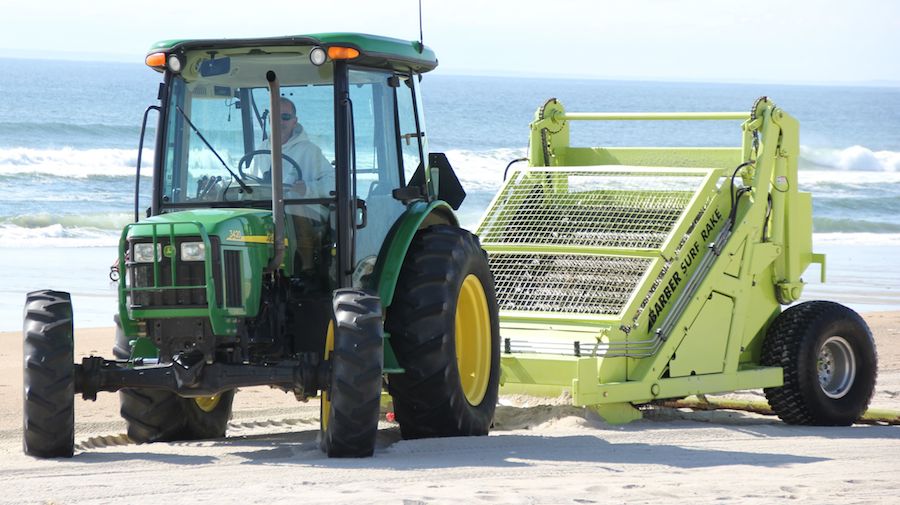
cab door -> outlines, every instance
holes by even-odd
[[[349,74],[349,89],[353,112],[354,184],[357,198],[365,209],[364,224],[362,210],[358,211],[355,243],[353,287],[369,287],[378,255],[391,228],[407,207],[392,194],[403,185],[421,161],[420,133],[413,103],[413,90],[407,83],[410,77],[379,70],[350,69]]]

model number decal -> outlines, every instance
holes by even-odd
[[[649,329],[651,330],[664,309],[673,298],[677,290],[683,279],[682,274],[686,278],[690,268],[700,255],[701,247],[700,242],[695,240],[689,249],[685,251],[684,256],[680,264],[680,268],[681,272],[675,272],[663,288],[662,293],[650,309],[649,318]],[[718,208],[713,213],[710,217],[701,231],[701,239],[704,243],[708,241],[716,227],[722,220],[722,215]]]
[[[675,293],[681,281],[681,275],[677,272],[675,272],[664,288],[662,293],[651,309],[649,317],[649,326],[651,330],[652,327]]]

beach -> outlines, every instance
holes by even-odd
[[[240,503],[392,503],[415,504],[468,503],[657,503],[663,500],[696,503],[768,503],[794,500],[803,503],[893,503],[900,488],[900,465],[892,455],[900,446],[898,426],[859,425],[834,428],[789,426],[772,416],[728,410],[706,411],[652,407],[643,420],[624,425],[609,425],[590,410],[571,406],[567,399],[502,396],[490,437],[403,441],[396,423],[381,422],[374,458],[357,460],[328,459],[317,447],[319,401],[299,403],[290,395],[266,387],[241,389],[237,395],[226,439],[142,445],[128,444],[116,394],[101,393],[95,403],[76,398],[76,454],[71,460],[37,460],[22,454],[22,305],[26,291],[48,287],[71,291],[75,313],[76,361],[87,355],[111,356],[117,290],[106,274],[116,252],[114,247],[1,248],[0,276],[8,280],[0,290],[2,316],[0,358],[0,484],[0,503],[108,503],[126,500],[131,503],[191,502]],[[817,265],[807,270],[804,299],[832,299],[862,312],[874,335],[879,355],[878,381],[871,408],[900,411],[900,279],[890,263],[897,246],[879,237],[873,245],[863,236],[815,235],[814,250],[827,254],[827,283],[820,282]],[[723,398],[761,400],[762,391],[744,391]]]
[[[665,500],[695,503],[769,503],[793,500],[803,503],[894,503],[900,487],[900,462],[891,455],[900,448],[900,431],[896,426],[808,427],[786,425],[774,417],[738,411],[698,411],[653,407],[642,420],[625,425],[611,426],[587,409],[571,407],[564,398],[546,399],[502,395],[490,436],[403,441],[395,424],[382,421],[373,459],[329,459],[318,449],[318,402],[299,403],[286,393],[267,388],[246,388],[237,393],[227,439],[123,446],[125,426],[118,414],[118,395],[102,392],[95,403],[76,398],[76,454],[69,460],[37,460],[21,454],[22,340],[20,332],[1,332],[5,346],[0,349],[0,471],[0,503],[154,503],[191,501],[197,503],[396,503],[411,504],[474,503],[657,503]],[[900,311],[865,313],[879,352],[878,380],[872,407],[900,411]],[[114,332],[112,328],[76,329],[76,358],[90,354],[109,354]],[[761,392],[748,391],[743,397],[758,397]]]
[[[127,503],[401,503],[405,505],[455,503],[776,503],[895,503],[900,490],[898,426],[807,427],[787,425],[772,416],[731,410],[701,411],[654,406],[644,411],[644,419],[625,425],[610,425],[589,409],[573,407],[568,399],[502,395],[489,437],[402,441],[397,425],[383,418],[373,459],[329,459],[318,449],[319,402],[298,403],[292,395],[266,387],[242,389],[236,394],[232,419],[225,439],[139,445],[128,442],[116,394],[101,393],[95,403],[76,398],[76,452],[71,460],[37,460],[22,453],[22,310],[26,292],[52,288],[72,293],[77,358],[90,355],[112,356],[114,314],[118,309],[118,285],[108,279],[123,227],[148,207],[155,121],[148,125],[137,205],[134,200],[141,113],[155,101],[160,76],[141,65],[6,59],[0,86],[11,98],[0,110],[0,258],[0,433],[0,504]],[[900,271],[895,264],[900,242],[900,88],[674,82],[648,82],[440,75],[440,71],[424,80],[430,152],[445,152],[468,195],[459,213],[462,226],[472,229],[502,183],[508,161],[527,155],[528,127],[536,107],[554,95],[571,111],[745,111],[761,94],[771,97],[802,123],[798,187],[813,194],[813,252],[826,255],[825,283],[816,264],[805,271],[803,300],[825,299],[842,303],[865,315],[880,354],[873,408],[900,412]],[[583,123],[572,129],[573,146],[738,146],[742,140],[739,122],[734,121],[713,125],[703,122],[595,125]],[[762,400],[761,390],[722,394],[722,398]],[[56,85],[51,93],[33,81]]]

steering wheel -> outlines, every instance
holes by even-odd
[[[244,167],[249,168],[253,158],[256,156],[266,154],[271,156],[272,152],[271,150],[255,150],[246,154],[239,160],[238,167],[238,171],[242,178],[259,183],[267,182],[271,180],[271,173],[268,178],[255,176],[244,172]],[[303,180],[302,170],[299,165],[294,159],[283,153],[282,154],[282,158],[292,165],[296,170],[298,176],[297,180]]]

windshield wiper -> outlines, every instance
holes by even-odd
[[[193,131],[197,134],[200,139],[210,150],[217,158],[223,166],[246,193],[250,194],[254,191],[244,181],[228,167],[226,163],[213,147],[191,121],[180,106],[176,105],[177,109]]]

